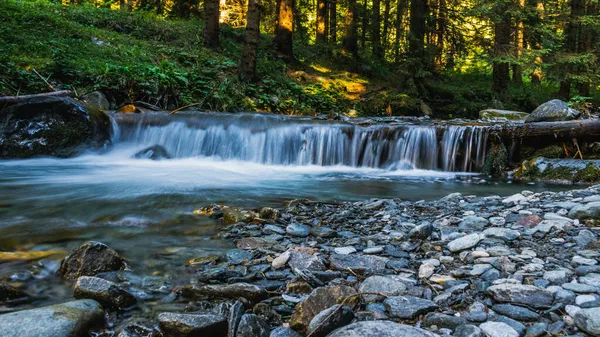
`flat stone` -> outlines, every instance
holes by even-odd
[[[539,314],[523,307],[506,304],[498,304],[491,307],[494,311],[500,314],[519,321],[534,322],[539,319]]]
[[[378,321],[363,321],[350,324],[335,331],[328,335],[328,337],[371,337],[375,336],[380,337],[434,337],[437,336],[425,330],[411,326],[384,320]]]
[[[311,321],[308,328],[307,333],[312,336],[317,337],[325,337],[336,329],[349,324],[354,318],[354,313],[349,307],[336,304],[329,308],[324,310],[315,316]]]
[[[424,317],[422,325],[426,328],[437,327],[437,329],[444,328],[455,330],[458,326],[466,324],[468,322],[464,318],[438,313],[429,313]]]
[[[379,293],[389,297],[394,296],[403,295],[407,289],[406,285],[402,282],[394,279],[390,277],[375,275],[377,276],[371,276],[364,280],[361,284],[359,290],[362,293]],[[373,294],[366,294],[362,296],[366,303],[380,301],[384,299],[384,297]]]
[[[434,271],[435,273],[435,268],[432,264],[428,263],[424,263],[419,266],[418,274],[419,278],[428,278],[433,275]]]
[[[240,249],[249,250],[257,250],[269,252],[271,251],[282,252],[286,250],[285,247],[278,242],[274,240],[265,238],[251,237],[246,237],[241,239],[236,242],[236,247]]]
[[[392,318],[393,317],[404,319],[413,319],[420,315],[436,310],[438,306],[435,302],[428,300],[412,296],[396,296],[392,297],[388,297],[384,302],[386,309]]]
[[[502,203],[508,204],[509,203],[517,203],[517,204],[523,201],[526,201],[527,199],[526,197],[519,193],[517,193],[502,200]]]
[[[348,247],[340,247],[334,248],[334,252],[337,254],[342,255],[348,255],[357,252],[356,248],[355,248],[351,246],[346,246]]]
[[[572,258],[572,262],[578,265],[585,265],[590,266],[598,264],[598,263],[595,259],[585,258],[577,255]]]
[[[511,241],[519,238],[521,234],[517,231],[506,228],[493,227],[485,230],[483,232],[486,236],[487,237],[498,238],[507,241]]]
[[[241,319],[245,312],[245,307],[240,301],[236,301],[231,307],[228,314],[228,330],[227,337],[234,337],[237,331],[238,326]]]
[[[475,246],[482,240],[482,236],[476,233],[473,233],[460,238],[454,240],[448,243],[447,248],[452,252],[456,252],[464,250],[469,249]]]
[[[384,271],[386,267],[386,263],[390,260],[387,258],[376,256],[358,254],[348,255],[332,254],[329,259],[331,266],[334,270],[345,271],[352,270],[353,272],[364,273],[376,273]]]
[[[116,284],[112,282],[96,277],[83,276],[78,278],[74,288],[73,295],[76,299],[92,299],[97,301],[104,306],[116,308],[125,308],[133,306],[137,301],[133,295]]]
[[[473,216],[467,216],[460,222],[458,227],[459,231],[465,232],[476,231],[482,231],[489,223],[490,222],[486,219],[481,217]]]
[[[204,335],[223,336],[227,334],[227,321],[224,316],[212,315],[170,313],[160,313],[158,317],[159,326],[162,333],[167,336],[190,337]]]
[[[320,287],[313,290],[309,296],[302,302],[297,305],[294,312],[289,321],[291,328],[297,331],[304,332],[307,328],[313,318],[322,311],[336,304],[341,304],[348,297],[353,296],[357,293],[353,288],[342,285],[337,286]],[[350,305],[347,301],[343,304]],[[349,302],[354,303],[356,302],[349,301]]]
[[[104,323],[104,311],[99,303],[93,300],[79,300],[61,304],[28,310],[19,311],[0,315],[0,336],[5,337],[39,337],[43,336],[62,337],[87,336],[91,328]]]
[[[585,284],[577,283],[565,283],[561,285],[564,289],[572,291],[578,293],[594,293],[598,292],[598,289],[594,286]]]
[[[324,271],[327,269],[321,259],[316,255],[301,251],[291,250],[290,253],[290,258],[287,264],[293,269],[301,270],[318,271]]]
[[[580,205],[575,207],[569,211],[569,217],[581,220],[595,219],[600,217],[600,201],[595,202],[591,202],[584,205]]]
[[[593,336],[600,336],[600,308],[590,308],[588,309],[582,309],[575,314],[574,321],[576,326],[580,329]]]
[[[536,308],[550,308],[554,299],[554,294],[547,290],[529,285],[513,284],[505,283],[491,286],[486,289],[486,293],[491,296],[497,301],[502,302],[506,302]]]
[[[580,276],[579,278],[579,282],[588,285],[596,287],[600,287],[600,274],[598,273],[589,273],[584,276]]]
[[[482,337],[483,333],[480,328],[474,325],[469,324],[465,324],[458,327],[457,327],[452,336],[455,337]]]
[[[287,251],[281,254],[272,261],[271,265],[273,269],[280,269],[284,267],[285,267],[291,256],[291,251]]]
[[[550,283],[555,284],[562,284],[566,282],[567,280],[567,275],[566,271],[562,270],[555,270],[553,271],[546,271],[543,276],[543,279],[548,280]]]
[[[311,227],[303,224],[297,223],[292,223],[286,227],[286,233],[291,236],[298,237],[307,237],[310,233]]]
[[[501,322],[487,322],[480,325],[479,327],[482,331],[487,337],[519,337],[519,333],[513,329],[513,328],[506,324]]]
[[[206,285],[200,286],[188,285],[181,288],[183,297],[195,299],[216,298],[222,298],[237,299],[242,297],[253,302],[259,302],[269,297],[266,290],[258,286],[246,283],[235,283],[233,284],[228,284]]]

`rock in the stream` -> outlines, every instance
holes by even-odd
[[[65,97],[38,97],[14,104],[0,111],[0,158],[25,158],[34,156],[45,155],[61,157],[70,157],[88,148],[99,148],[110,142],[111,125],[109,118],[104,112],[93,109],[89,110],[81,103],[71,98]]]
[[[504,283],[492,286],[486,289],[486,293],[494,298],[496,301],[510,303],[542,309],[551,307],[554,299],[554,294],[548,290],[529,285]]]
[[[104,320],[104,312],[99,303],[93,300],[79,300],[61,304],[28,310],[21,311],[0,315],[0,336],[5,337],[40,337],[44,336],[61,337],[88,336],[88,331],[94,327],[103,324]]]
[[[140,151],[136,153],[133,157],[137,159],[148,159],[152,160],[171,159],[171,155],[168,152],[163,146],[158,145],[154,145]]]
[[[221,284],[196,286],[190,285],[182,287],[182,293],[184,297],[194,299],[217,298],[222,298],[233,299],[244,298],[253,302],[259,302],[267,298],[268,294],[265,289],[255,285],[247,283],[235,283],[233,284]]]
[[[331,332],[338,328],[349,324],[354,319],[354,312],[348,307],[337,304],[322,311],[313,318],[309,324],[307,333],[314,337],[325,337]]]
[[[336,304],[353,305],[357,299],[353,301],[347,298],[355,295],[356,291],[353,288],[343,285],[338,286],[320,287],[313,290],[309,296],[301,303],[297,305],[293,314],[290,320],[290,327],[298,331],[305,331],[313,318],[322,311]]]
[[[238,240],[236,243],[237,248],[241,249],[250,250],[271,251],[282,252],[286,250],[285,247],[278,242],[274,240],[266,238],[248,237]]]
[[[236,334],[236,337],[269,337],[270,331],[269,325],[267,323],[264,319],[254,314],[245,314],[241,317]]]
[[[30,296],[26,293],[20,289],[12,286],[8,284],[0,282],[0,304],[18,304],[25,303],[30,301]]]
[[[98,91],[94,91],[92,92],[84,95],[80,97],[81,100],[85,102],[88,107],[90,107],[102,110],[109,110],[110,108],[110,104],[103,93]]]
[[[584,205],[577,206],[570,210],[569,217],[578,219],[583,220],[599,218],[600,216],[600,202],[591,202]]]
[[[81,276],[94,276],[100,273],[121,270],[125,268],[126,264],[122,257],[115,251],[104,244],[99,242],[87,242],[76,248],[67,256],[61,262],[58,274],[67,280],[75,280]]]
[[[158,315],[158,320],[161,331],[165,337],[184,337],[207,336],[225,336],[227,333],[227,320],[222,316],[207,314],[190,314],[168,313],[162,313]]]
[[[390,321],[380,320],[382,321],[368,321],[356,322],[336,330],[327,336],[330,337],[372,337],[374,336],[381,337],[435,337],[435,335],[425,330],[411,326]]]
[[[577,312],[574,317],[576,326],[580,329],[593,336],[600,336],[600,307],[595,307],[597,308],[582,309]]]
[[[539,106],[526,118],[525,123],[538,122],[542,122],[565,121],[576,119],[580,116],[580,112],[574,109],[570,108],[566,102],[557,99],[553,99]]]
[[[432,301],[425,299],[412,296],[396,296],[387,298],[384,302],[387,311],[389,312],[390,316],[402,319],[413,319],[420,315],[436,310],[439,306]]]
[[[297,223],[292,223],[286,227],[286,233],[294,237],[307,237],[310,233],[311,227],[303,224]]]
[[[136,304],[136,298],[131,294],[116,284],[112,282],[96,277],[83,276],[78,278],[74,288],[73,296],[78,299],[92,299],[97,301],[106,307],[121,308],[126,308]]]
[[[234,337],[236,333],[239,323],[245,311],[245,307],[240,301],[236,301],[231,307],[229,311],[228,324],[228,332],[227,337]]]

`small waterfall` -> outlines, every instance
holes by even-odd
[[[200,156],[276,165],[316,165],[323,166],[340,165],[386,169],[421,169],[451,171],[476,172],[483,166],[488,133],[486,127],[479,126],[387,125],[362,126],[338,122],[321,121],[254,114],[221,114],[197,113],[195,114],[169,116],[154,114],[139,116],[114,116],[118,125],[114,127],[113,140],[141,145],[162,145],[175,158],[195,157]]]

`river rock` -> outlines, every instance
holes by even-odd
[[[380,337],[434,337],[437,336],[425,330],[411,326],[390,321],[381,320],[379,321],[368,321],[356,322],[336,330],[327,336],[330,337],[371,337],[375,336]]]
[[[413,319],[420,315],[436,310],[438,306],[435,302],[428,300],[412,296],[396,296],[392,297],[388,297],[384,302],[387,311],[389,312],[390,316],[402,319]]]
[[[307,333],[314,337],[325,337],[331,332],[338,328],[349,324],[354,319],[354,313],[349,307],[336,304],[329,308],[322,311],[312,319],[308,327]]]
[[[581,220],[594,219],[600,217],[600,202],[591,202],[587,204],[577,206],[570,210],[569,217],[574,218]]]
[[[290,319],[290,327],[295,330],[300,331],[305,331],[313,318],[322,311],[336,304],[341,304],[342,302],[346,305],[350,305],[356,303],[356,301],[348,300],[347,298],[355,295],[357,293],[353,288],[343,285],[338,286],[320,287],[313,290],[309,296],[301,303],[297,305],[293,314]]]
[[[245,314],[241,317],[235,337],[269,337],[270,333],[270,328],[266,321],[261,317],[254,314]]]
[[[26,293],[20,289],[12,286],[8,284],[0,282],[0,304],[18,304],[28,302],[30,301],[30,296]]]
[[[111,124],[108,116],[100,110],[89,110],[81,103],[71,98],[65,97],[38,97],[14,104],[0,111],[0,157],[9,158],[25,158],[34,156],[45,155],[61,157],[70,157],[87,148],[99,148],[110,142]]]
[[[278,242],[274,240],[266,238],[250,237],[239,239],[236,243],[237,248],[241,249],[250,250],[257,250],[269,252],[273,251],[278,252],[282,252],[286,250],[285,247]]]
[[[489,228],[484,230],[483,232],[486,236],[487,237],[498,238],[507,241],[512,241],[520,237],[520,233],[518,231],[506,228],[492,227],[494,228]]]
[[[78,299],[92,299],[97,301],[103,305],[103,306],[117,308],[126,308],[136,304],[136,298],[131,294],[116,284],[112,282],[96,277],[83,276],[78,278],[74,288],[73,296]]]
[[[85,102],[88,107],[90,107],[102,110],[109,110],[110,108],[110,104],[103,93],[98,91],[94,91],[92,92],[84,95],[80,97],[81,100]]]
[[[188,285],[181,288],[183,297],[196,299],[215,298],[222,298],[233,299],[244,298],[253,302],[259,302],[267,298],[268,294],[266,290],[256,285],[240,282],[242,283],[226,284],[204,285],[197,286],[193,285]]]
[[[169,313],[160,313],[158,317],[159,326],[161,331],[165,337],[183,337],[206,336],[225,336],[227,333],[227,320],[222,316],[207,314],[191,314]]]
[[[248,223],[248,222],[252,221],[255,216],[255,213],[231,207],[224,208],[223,217],[223,225],[230,225],[242,222]],[[247,239],[252,239],[254,238],[244,238]],[[242,248],[239,245],[238,248]],[[256,240],[260,238],[255,238]]]
[[[525,112],[514,111],[497,109],[486,109],[479,112],[479,117],[484,120],[489,121],[494,121],[521,120],[526,118],[529,114]]]
[[[61,262],[58,274],[67,280],[75,280],[81,276],[94,276],[100,273],[121,270],[126,267],[125,261],[118,253],[104,244],[99,242],[87,242],[76,248],[67,256]]]
[[[14,312],[6,314],[0,315],[0,336],[5,337],[38,337],[45,336],[60,337],[89,336],[89,329],[104,323],[104,312],[99,303],[93,300],[79,300],[61,304],[28,310]]]
[[[307,237],[310,233],[311,227],[303,224],[297,223],[292,223],[286,227],[286,233],[291,236],[296,237]]]
[[[368,273],[378,273],[384,270],[389,259],[382,257],[369,255],[355,254],[348,255],[332,254],[329,259],[332,268],[341,271],[346,271],[349,269],[355,272],[363,274]]]
[[[407,288],[403,282],[396,280],[392,277],[375,275],[369,277],[362,282],[359,289],[361,293],[379,293],[386,296],[397,296],[402,295],[406,292]],[[383,299],[383,297],[378,295],[372,294],[366,294],[362,296],[366,303],[371,302],[379,301]]]
[[[467,216],[460,222],[458,227],[459,231],[466,232],[477,231],[481,231],[488,225],[489,221],[486,219],[481,217],[473,216]]]
[[[500,314],[519,321],[534,322],[539,319],[539,314],[523,307],[507,304],[498,304],[491,307],[494,311]]]
[[[506,302],[536,308],[548,308],[553,304],[554,294],[548,290],[529,285],[514,284],[506,283],[491,286],[487,288],[486,293],[491,296],[497,301],[502,302]]]
[[[154,145],[140,151],[136,153],[133,157],[137,159],[148,159],[152,160],[171,159],[172,157],[164,147],[159,145]]]
[[[448,243],[447,248],[452,252],[456,252],[464,250],[469,249],[477,245],[483,238],[480,234],[474,233],[456,239]]]
[[[436,327],[437,329],[444,328],[455,330],[458,326],[463,325],[467,323],[466,319],[459,317],[438,313],[429,313],[424,317],[423,321],[423,325],[425,328]]]
[[[283,327],[278,327],[271,331],[270,336],[268,337],[302,337],[302,335],[301,335],[295,331],[289,328]]]
[[[576,119],[580,116],[580,112],[574,109],[570,108],[566,102],[557,99],[553,99],[539,106],[526,118],[525,123],[538,122],[542,122],[565,121]]]
[[[600,336],[600,307],[595,307],[597,308],[583,309],[579,310],[575,315],[574,320],[576,326],[580,329],[593,336]]]
[[[454,332],[453,337],[483,337],[483,333],[480,328],[474,325],[468,324],[458,326]]]
[[[480,325],[479,327],[482,331],[487,337],[519,337],[519,333],[513,329],[513,328],[506,324],[501,322],[487,322]]]

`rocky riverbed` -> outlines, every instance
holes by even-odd
[[[210,217],[223,225],[218,238],[235,242],[235,249],[190,260],[177,276],[140,275],[126,263],[127,251],[116,251],[101,243],[88,242],[75,249],[58,265],[41,267],[34,263],[32,268],[48,270],[37,274],[42,281],[57,278],[73,289],[71,302],[40,308],[30,308],[37,295],[26,293],[17,278],[6,279],[0,286],[0,303],[4,314],[0,315],[0,336],[200,336],[265,337],[302,336],[319,337],[454,336],[527,337],[572,335],[600,337],[600,254],[599,249],[600,185],[566,192],[523,192],[507,197],[482,197],[452,194],[436,201],[409,202],[396,199],[376,199],[359,202],[323,203],[296,199],[280,209],[268,208],[245,210],[211,204],[194,212],[199,217]]]

